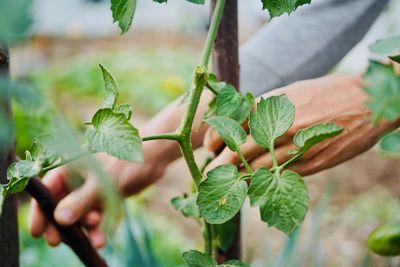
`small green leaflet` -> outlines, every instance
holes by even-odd
[[[275,17],[281,16],[281,15],[285,13],[289,14],[296,10],[298,7],[302,5],[311,3],[311,0],[262,0],[263,5],[263,9],[267,9],[269,11],[271,19]]]
[[[202,182],[199,187],[199,193],[197,201],[202,217],[209,223],[214,224],[220,224],[224,223],[235,216],[242,206],[245,200],[248,188],[247,187],[247,183],[239,178],[239,174],[236,166],[229,164],[219,166],[207,173],[207,179]]]
[[[261,101],[257,104],[257,108],[256,112],[251,112],[249,124],[251,133],[255,141],[263,148],[269,149],[273,146],[275,139],[281,136],[289,129],[293,122],[295,114],[295,107],[284,94],[279,96],[273,96],[266,99],[261,98]]]
[[[370,51],[373,53],[387,56],[393,60],[399,63],[400,63],[400,35],[396,35],[398,36],[394,36],[387,38],[378,40],[373,44],[369,46]]]
[[[190,250],[185,252],[181,255],[185,263],[190,267],[204,267],[213,266],[217,265],[217,263],[214,259],[207,255],[195,250]]]
[[[58,161],[61,157],[56,153],[55,149],[51,149],[56,146],[55,143],[56,141],[52,135],[48,134],[44,135],[42,135],[37,137],[33,139],[31,148],[29,150],[30,154],[32,158],[31,160],[36,161],[43,165],[47,166],[53,164]]]
[[[305,129],[299,130],[296,134],[293,140],[296,145],[300,148],[300,152],[305,152],[310,149],[314,145],[327,139],[335,136],[339,134],[343,131],[342,127],[332,123],[325,124],[317,124]]]
[[[205,121],[215,130],[216,130],[219,135],[224,141],[230,150],[235,151],[239,151],[239,146],[244,143],[245,143],[247,139],[247,135],[243,128],[235,121],[227,117],[217,116],[218,117],[213,117]]]
[[[380,150],[384,152],[385,153],[393,155],[400,155],[400,132],[398,131],[385,135],[381,140],[380,139],[379,146]]]
[[[117,105],[114,111],[117,113],[125,114],[124,115],[127,120],[130,120],[131,117],[133,112],[131,106],[128,104],[120,104],[122,105]]]
[[[129,123],[123,114],[116,113],[110,109],[100,109],[92,118],[93,129],[87,129],[86,135],[91,149],[98,152],[105,152],[122,160],[142,162],[142,141],[138,133],[138,130]]]
[[[227,261],[220,265],[217,265],[217,267],[250,267],[250,265],[242,262],[238,260],[230,260],[228,261]]]
[[[238,123],[242,123],[248,118],[249,114],[253,107],[254,103],[254,99],[253,95],[249,93],[244,96],[241,93],[237,92],[235,88],[231,85],[227,85],[220,89],[216,98],[216,112],[215,110],[217,116],[225,116],[230,118],[238,122]]]
[[[171,204],[186,217],[196,218],[200,218],[200,214],[199,209],[196,203],[198,193],[195,193],[189,196],[177,197],[176,197],[171,200]]]
[[[4,185],[3,192],[4,195],[8,193],[17,193],[22,192],[25,188],[31,177],[33,177],[39,174],[41,170],[41,166],[39,162],[37,162],[26,160],[21,160],[17,162],[10,165],[7,170],[7,179],[9,180],[8,184]]]
[[[369,108],[373,111],[373,118],[374,122],[377,122],[384,118],[388,120],[393,121],[400,117],[400,77],[394,71],[393,67],[371,60],[367,73],[363,76],[367,83],[365,90],[371,96],[370,100],[367,104]]]
[[[204,4],[205,2],[205,0],[186,0],[189,2],[197,4]],[[168,0],[153,0],[154,2],[163,3],[167,3]]]
[[[304,219],[308,209],[308,194],[307,189],[303,180],[299,175],[291,171],[285,170],[281,175],[277,172],[273,173],[266,168],[259,168],[254,174],[252,178],[248,193],[252,206],[260,206],[261,219],[269,224],[269,226],[273,226],[289,235],[300,226]]]
[[[121,30],[121,34],[126,33],[129,29],[131,25],[136,8],[137,0],[111,0],[111,9],[114,22],[118,22],[118,24]]]
[[[229,247],[230,248],[234,241],[236,236],[238,226],[236,221],[235,218],[234,218],[222,224],[218,224],[212,225],[214,233],[214,244],[220,249],[223,251],[228,251]]]
[[[113,109],[115,108],[118,96],[118,86],[116,81],[109,71],[102,65],[100,63],[100,67],[102,71],[104,83],[105,85],[105,93],[103,103],[103,108],[108,108]]]

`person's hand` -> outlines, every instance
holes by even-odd
[[[369,97],[363,90],[363,82],[360,76],[342,76],[332,75],[326,77],[298,82],[273,91],[263,96],[286,94],[296,107],[296,113],[293,125],[286,134],[277,140],[275,151],[280,164],[288,160],[291,156],[288,151],[296,148],[292,140],[297,131],[311,126],[317,123],[333,122],[343,127],[344,131],[336,137],[325,141],[315,146],[289,168],[303,175],[309,175],[339,164],[365,151],[374,145],[384,133],[399,127],[400,121],[391,123],[383,122],[379,125],[372,125],[370,111],[364,106]],[[253,170],[263,166],[272,167],[271,155],[255,143],[253,139],[249,134],[248,142],[242,145],[241,149]],[[210,164],[207,169],[211,169],[219,165],[229,163],[240,165],[241,163],[236,153],[224,148]],[[223,143],[215,131],[209,128],[204,140],[205,147],[214,152],[221,151]]]

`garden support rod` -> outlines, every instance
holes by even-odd
[[[236,87],[234,88],[240,88],[239,77],[238,30],[238,13],[237,0],[228,0],[226,3],[221,20],[213,53],[213,70],[216,74],[219,80],[224,81]],[[241,259],[241,226],[240,212],[231,220],[234,220],[236,224],[236,232],[235,239],[230,248],[226,251],[218,250],[216,256],[218,262],[223,262],[230,259]],[[215,6],[218,4],[219,0],[212,0],[211,8],[211,12],[213,12]]]
[[[9,71],[9,55],[7,47],[0,45],[0,183],[4,184],[8,182],[6,173],[8,165],[15,161],[15,140],[12,120],[11,101],[11,93]],[[19,244],[18,233],[17,210],[17,200],[15,194],[7,196],[3,206],[3,211],[0,218],[0,267],[19,267]]]

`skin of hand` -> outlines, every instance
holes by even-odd
[[[67,167],[60,167],[47,173],[43,179],[43,183],[48,187],[50,191],[59,202],[54,213],[55,220],[62,225],[69,225],[78,222],[86,229],[93,244],[97,249],[105,246],[105,238],[100,228],[102,217],[102,205],[101,192],[96,177],[92,174],[88,173],[83,185],[76,189],[70,190],[71,170]],[[100,164],[112,180],[122,196],[126,197],[139,192],[159,179],[164,173],[168,165],[180,156],[179,148],[176,142],[168,140],[156,140],[143,143],[144,163],[134,163],[120,160],[105,154],[95,155]],[[175,131],[179,126],[182,117],[186,109],[186,104],[182,104],[177,100],[162,111],[140,129],[141,137]],[[29,217],[29,229],[32,236],[37,237],[43,235],[51,247],[61,243],[61,238],[54,225],[48,223],[37,202],[32,199]],[[192,142],[194,148],[200,147],[207,127],[199,127],[209,102],[212,98],[212,94],[207,91],[202,96],[193,126]]]
[[[288,86],[272,91],[264,95],[265,98],[274,95],[286,94],[296,108],[296,113],[293,125],[285,135],[278,138],[275,149],[278,163],[281,164],[291,158],[288,151],[296,148],[292,140],[297,131],[311,126],[317,123],[323,123],[332,122],[345,128],[340,135],[322,142],[305,153],[305,155],[288,168],[302,175],[310,175],[337,165],[371,148],[380,138],[384,134],[399,127],[400,120],[393,122],[383,122],[375,126],[371,121],[371,113],[364,104],[368,101],[368,96],[363,89],[363,82],[361,76],[354,75],[350,76],[329,75],[321,78],[297,82]],[[210,170],[218,165],[231,163],[242,166],[237,154],[223,147],[223,142],[214,130],[208,129],[204,139],[204,146],[218,155],[210,164],[206,170]],[[253,170],[263,166],[272,167],[272,162],[270,154],[256,144],[253,138],[249,134],[248,141],[240,147]],[[217,152],[223,150],[218,154]]]

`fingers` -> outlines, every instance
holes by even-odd
[[[74,223],[80,219],[86,213],[92,208],[98,198],[98,185],[95,177],[89,177],[81,187],[72,192],[60,201],[55,210],[54,215],[55,219],[59,224],[64,225],[70,225]]]
[[[58,199],[62,197],[62,195],[66,193],[65,183],[64,183],[67,172],[66,168],[59,168],[48,172],[42,181],[48,188],[51,193]],[[29,215],[29,222],[28,224],[30,232],[32,236],[37,237],[41,236],[44,232],[47,226],[48,222],[39,205],[36,200],[32,199],[31,204]],[[52,232],[50,230],[50,235]]]
[[[217,151],[222,147],[224,143],[222,139],[219,136],[216,131],[211,128],[209,128],[206,132],[203,143],[204,147],[209,151],[215,152],[216,151]]]
[[[44,232],[44,236],[50,246],[58,246],[61,242],[61,237],[57,230],[53,224],[48,224]]]

